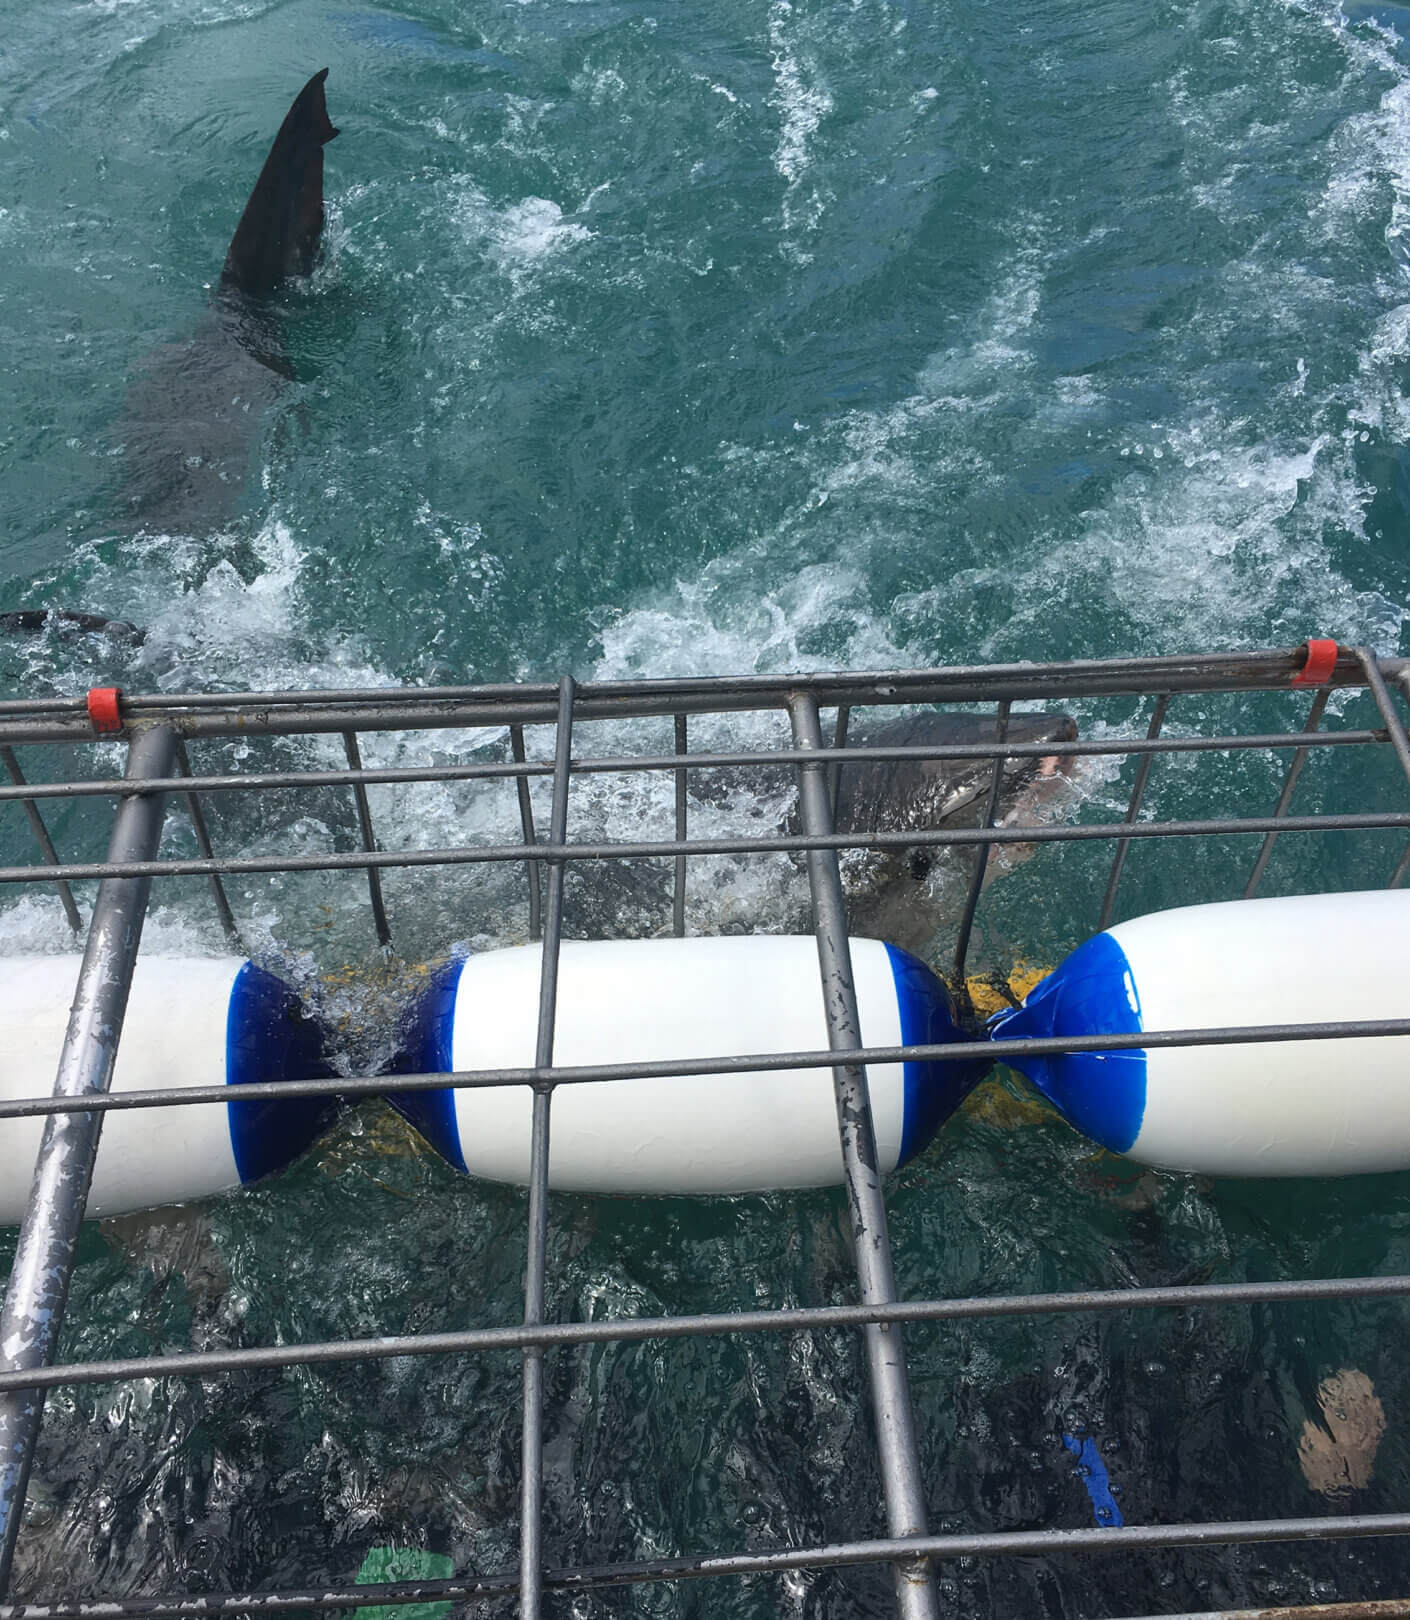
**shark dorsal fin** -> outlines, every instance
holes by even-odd
[[[324,85],[328,72],[326,68],[314,75],[295,98],[278,132],[231,241],[221,278],[221,286],[257,299],[271,295],[286,277],[311,273],[323,226],[323,146],[338,134],[327,114]]]

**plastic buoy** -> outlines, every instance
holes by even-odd
[[[996,1015],[989,1030],[999,1038],[1037,1038],[1229,1027],[1410,1018],[1410,892],[1377,891],[1234,902],[1175,909],[1121,923],[1086,942],[1030,993],[1021,1009]],[[1020,1058],[1013,1063],[1077,1128],[1105,1147],[1159,1167],[1221,1176],[1337,1175],[1410,1168],[1410,1037],[1388,1036],[1267,1042]]]
[[[843,1178],[832,1073],[826,1068],[559,1084],[552,1095],[549,1182],[556,1189],[608,1193],[719,1194],[832,1184]],[[829,1043],[815,940],[807,937],[733,937],[562,944],[553,1060],[558,1067],[826,1050]],[[475,955],[442,968],[415,1005],[400,1073],[529,1068],[535,1064],[542,948],[530,945]],[[532,1090],[522,1084],[400,1093],[390,1100],[450,1163],[479,1177],[522,1183],[529,1179]],[[961,1040],[944,985],[916,958],[877,941],[851,941],[862,1043],[870,1047]],[[880,1171],[889,1171],[920,1150],[991,1064],[980,1043],[973,1062],[873,1065],[868,1072]]]
[[[113,1076],[112,1091],[180,1088],[328,1076],[319,1028],[304,1016],[298,996],[277,977],[244,960],[143,956],[136,963]],[[298,1098],[109,1111],[103,1122],[86,1214],[99,1217],[197,1198],[257,1179],[291,1161],[314,1139],[330,1107],[330,1098]],[[50,1095],[80,968],[77,956],[0,957],[0,1095],[8,1099]],[[13,1224],[22,1218],[45,1120],[27,1116],[0,1121],[0,1223]]]

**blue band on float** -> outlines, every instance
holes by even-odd
[[[450,1072],[452,1065],[454,1019],[463,958],[455,957],[435,969],[412,1011],[414,1021],[409,1040],[393,1060],[392,1072],[405,1074]],[[468,1172],[460,1147],[454,1090],[444,1088],[387,1094],[387,1100],[440,1155],[463,1174]]]
[[[992,1066],[992,1059],[985,1056],[968,1061],[907,1061],[903,1067],[903,1121],[898,1168],[923,1150],[967,1095]],[[946,987],[924,963],[899,947],[887,944],[899,1011],[903,1046],[947,1043],[974,1038],[956,1024]]]
[[[1113,935],[1103,932],[1084,943],[1030,993],[1022,1008],[997,1014],[988,1024],[992,1037],[1010,1039],[1140,1033],[1143,1028],[1138,990],[1125,953]],[[1076,1127],[1099,1144],[1117,1152],[1127,1152],[1139,1134],[1145,1111],[1147,1060],[1143,1050],[1027,1057],[1011,1061]]]
[[[331,1077],[335,1072],[325,1059],[321,1032],[295,992],[274,975],[247,961],[237,975],[230,994],[226,1028],[226,1080],[228,1087],[257,1082]],[[227,1105],[228,1125],[236,1168],[242,1183],[250,1183],[289,1163],[315,1140],[337,1103],[332,1097],[302,1097],[279,1100],[230,1101]]]

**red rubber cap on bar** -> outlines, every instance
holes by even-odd
[[[1322,685],[1329,681],[1334,671],[1339,649],[1336,641],[1327,639],[1309,639],[1301,649],[1305,654],[1305,662],[1300,672],[1293,677],[1291,684],[1295,686]]]
[[[100,734],[115,733],[123,730],[123,723],[119,713],[120,687],[90,689],[87,698],[87,711],[93,730]]]

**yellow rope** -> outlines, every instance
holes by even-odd
[[[1036,1123],[1056,1116],[1056,1111],[1032,1088],[1016,1079],[1006,1068],[1001,1067],[966,1098],[961,1110],[968,1118],[1003,1128]],[[1012,1004],[989,978],[970,977],[965,983],[975,1012],[986,1018]],[[1005,977],[1014,998],[1020,1002],[1052,970],[1019,961]]]

